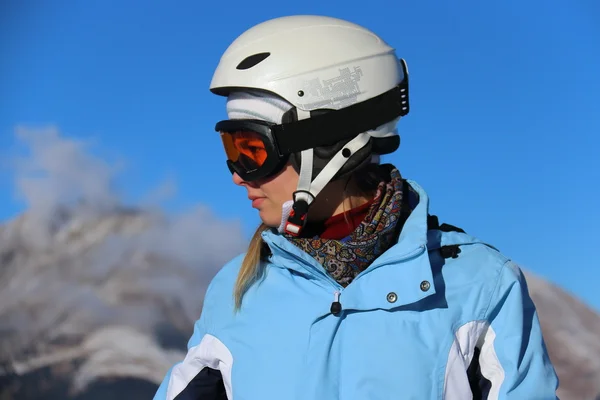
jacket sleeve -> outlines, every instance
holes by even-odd
[[[487,328],[480,337],[477,346],[478,367],[475,374],[478,379],[471,385],[475,398],[494,400],[553,400],[557,399],[558,378],[548,355],[535,306],[529,294],[525,278],[520,269],[509,260],[502,269],[497,286],[488,309],[488,321]]]
[[[188,342],[186,358],[180,362],[171,367],[164,378],[155,395],[153,400],[228,400],[221,369],[223,365],[222,358],[215,352],[220,350],[218,346],[223,346],[216,337],[208,333],[207,302],[206,298],[200,319],[194,325],[193,333]]]

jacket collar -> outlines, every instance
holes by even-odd
[[[405,223],[397,243],[381,255],[346,288],[344,289],[334,280],[314,258],[294,245],[274,230],[267,230],[261,235],[272,251],[270,259],[272,266],[293,270],[319,282],[322,286],[331,290],[332,294],[336,290],[342,292],[340,299],[344,309],[370,309],[379,308],[388,309],[416,302],[435,293],[434,279],[427,249],[428,233],[427,219],[429,208],[429,199],[424,189],[412,180],[406,180],[419,195],[419,202]]]

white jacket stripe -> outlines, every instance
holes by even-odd
[[[217,338],[206,333],[199,344],[190,348],[183,362],[175,366],[172,371],[169,381],[166,399],[172,400],[183,391],[192,380],[205,368],[218,369],[221,373],[228,399],[232,399],[231,370],[233,363],[233,358],[231,353],[227,347]]]

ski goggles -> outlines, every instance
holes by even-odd
[[[275,130],[278,125],[258,120],[226,120],[218,123],[214,129],[220,133],[227,158],[227,164],[231,173],[237,173],[244,181],[252,181],[270,176],[278,172],[287,161],[290,153],[284,154],[279,148]]]

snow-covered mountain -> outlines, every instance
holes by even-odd
[[[215,220],[211,225],[209,211],[200,209],[177,220],[166,220],[156,214],[122,210],[94,214],[82,209],[74,216],[64,212],[50,224],[51,230],[35,216],[26,214],[0,228],[0,366],[17,381],[15,375],[36,374],[41,371],[54,376],[68,378],[69,390],[76,395],[96,381],[120,378],[139,379],[157,384],[172,363],[181,358],[193,322],[199,315],[206,286],[216,269],[241,249],[244,242],[239,227]]]

